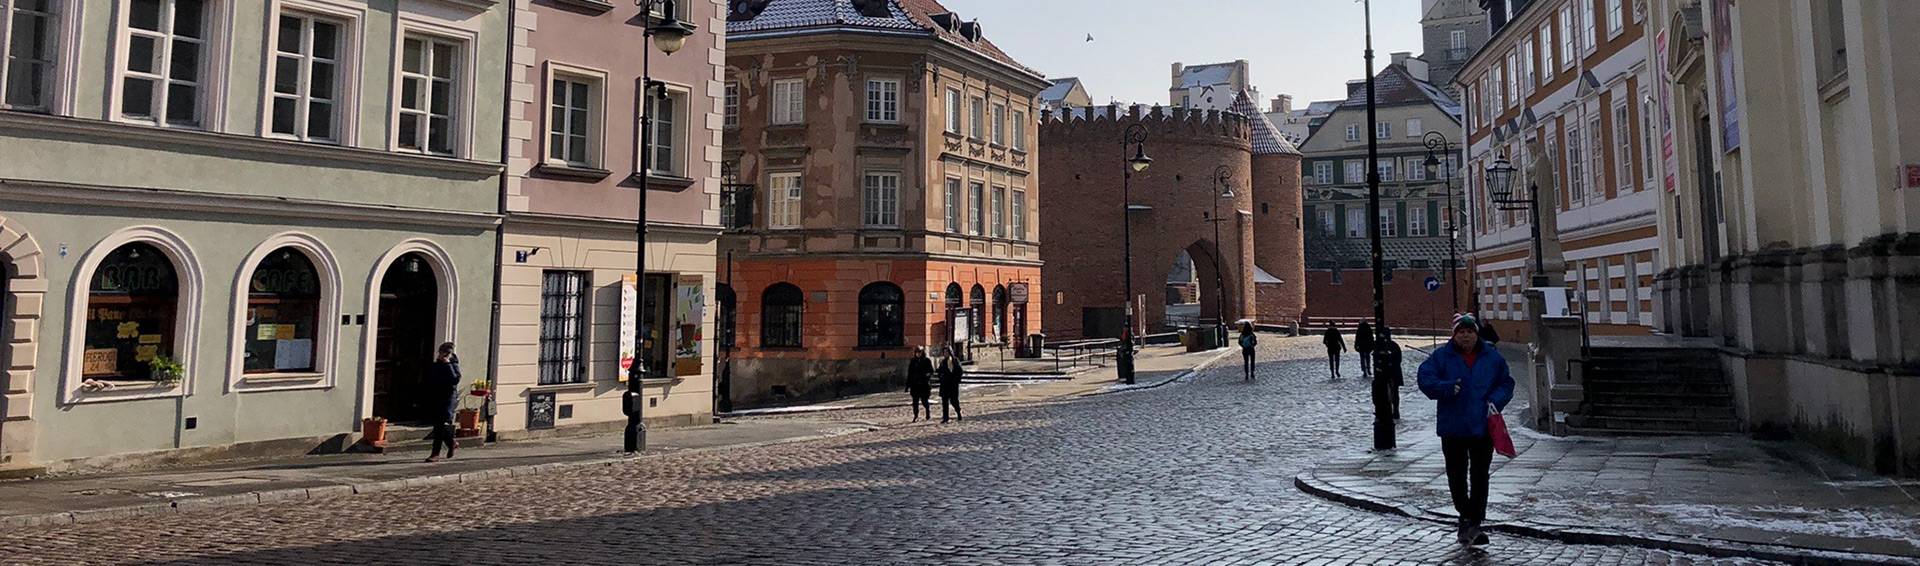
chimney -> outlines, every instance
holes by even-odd
[[[1234,85],[1237,89],[1254,90],[1251,85],[1250,68],[1250,64],[1248,60],[1244,59],[1238,59],[1234,61],[1235,73],[1238,82]],[[1257,95],[1257,91],[1253,94]]]
[[[1292,112],[1292,96],[1283,94],[1273,98],[1271,102],[1271,112],[1280,113]]]
[[[1409,58],[1402,62],[1405,69],[1414,79],[1423,82],[1430,82],[1430,72],[1429,65],[1424,59],[1418,58]]]
[[[1171,64],[1171,87],[1176,89],[1182,87],[1182,76],[1184,69],[1184,65],[1178,61]]]
[[[1411,52],[1393,52],[1391,55],[1391,65],[1401,65],[1403,62],[1412,57]]]

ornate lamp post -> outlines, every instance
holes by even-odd
[[[654,106],[652,96],[655,90],[665,85],[651,79],[649,66],[652,49],[643,48],[642,67],[641,172],[636,221],[636,311],[633,322],[635,326],[633,340],[634,358],[630,364],[627,379],[628,390],[623,394],[623,410],[628,418],[624,436],[623,450],[629,454],[645,450],[646,432],[643,417],[645,399],[641,385],[647,374],[646,328],[644,308],[647,289],[645,256],[648,232],[647,218],[652,152],[651,132]],[[661,16],[645,27],[644,35],[652,39],[653,47],[670,56],[681,49],[695,28],[678,18],[676,0],[637,0],[642,16],[648,18],[656,6],[661,7]]]
[[[1214,172],[1214,184],[1219,191],[1213,199],[1212,213],[1213,217],[1210,221],[1213,225],[1213,254],[1215,263],[1216,281],[1215,295],[1219,304],[1217,316],[1215,336],[1217,345],[1224,347],[1229,333],[1224,319],[1227,314],[1222,273],[1225,261],[1220,252],[1220,240],[1219,225],[1226,220],[1219,213],[1219,203],[1221,199],[1231,199],[1236,196],[1230,185],[1230,168],[1221,164]]]
[[[1134,173],[1146,170],[1153,160],[1144,153],[1144,146],[1147,136],[1144,126],[1135,122],[1124,131],[1122,140],[1124,161],[1123,174],[1123,271],[1125,299],[1124,305],[1127,328],[1122,331],[1122,341],[1117,356],[1117,370],[1123,382],[1129,384],[1135,383],[1134,366],[1134,332],[1136,315],[1131,287],[1131,258],[1130,217],[1133,206],[1130,200],[1130,179]],[[1133,156],[1125,156],[1129,146],[1133,151]]]
[[[1447,191],[1447,220],[1445,228],[1449,243],[1449,258],[1447,266],[1447,273],[1453,312],[1460,313],[1456,268],[1458,261],[1457,245],[1458,241],[1457,219],[1454,207],[1454,185],[1455,167],[1443,167],[1442,155],[1450,157],[1456,146],[1437,130],[1424,133],[1423,142],[1428,151],[1424,166],[1429,179],[1437,178],[1443,173]]]

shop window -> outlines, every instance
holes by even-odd
[[[157,248],[147,243],[130,243],[116,249],[100,262],[94,271],[86,304],[82,377],[88,380],[113,381],[153,381],[156,377],[151,367],[153,361],[174,356],[175,332],[180,285],[173,263]]]
[[[316,370],[316,342],[319,332],[321,297],[321,280],[310,258],[305,253],[293,248],[281,248],[271,253],[255,267],[248,289],[247,314],[244,336],[243,369],[246,374],[311,372]]]
[[[972,329],[972,334],[975,340],[981,340],[985,338],[986,330],[986,291],[982,285],[976,283],[971,290],[970,303]]]
[[[859,293],[859,347],[901,347],[904,343],[904,295],[900,287],[890,282],[875,282],[864,287]]]

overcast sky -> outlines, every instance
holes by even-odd
[[[1023,63],[1052,77],[1080,76],[1096,103],[1105,104],[1110,98],[1125,102],[1166,103],[1171,63],[1200,64],[1248,59],[1254,84],[1265,98],[1292,93],[1298,106],[1307,101],[1345,98],[1345,81],[1363,78],[1364,23],[1362,5],[1354,0],[940,0],[966,20],[978,19],[990,39]],[[1385,67],[1393,51],[1421,52],[1420,0],[1375,0],[1373,4],[1376,68]]]

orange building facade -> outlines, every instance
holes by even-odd
[[[715,395],[723,409],[826,399],[902,386],[906,363],[917,345],[939,356],[952,344],[966,343],[965,353],[1006,347],[1009,355],[1041,327],[1036,95],[1049,83],[985,40],[979,23],[964,20],[932,0],[854,3],[860,17],[849,17],[831,0],[783,2],[781,12],[760,14],[750,2],[729,15],[722,160],[729,181],[723,193],[718,300],[721,378]]]

